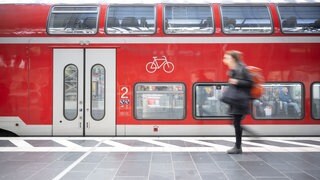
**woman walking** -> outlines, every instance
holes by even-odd
[[[243,128],[241,126],[241,120],[244,119],[246,114],[249,114],[250,110],[249,108],[250,96],[250,90],[252,86],[253,82],[251,76],[247,70],[245,65],[242,60],[242,53],[238,51],[232,50],[230,51],[226,51],[223,58],[223,62],[229,69],[228,74],[229,78],[228,82],[229,84],[229,88],[233,88],[231,96],[238,100],[234,103],[230,103],[226,102],[230,105],[229,113],[233,118],[233,122],[235,130],[236,141],[235,146],[231,149],[226,152],[229,154],[238,154],[242,153],[241,141],[242,137],[242,132]],[[222,97],[222,101],[225,102],[223,99]]]

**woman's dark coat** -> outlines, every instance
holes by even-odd
[[[240,115],[249,114],[250,112],[250,108],[249,103],[251,98],[250,94],[250,90],[253,84],[252,78],[245,66],[244,64],[238,64],[236,69],[230,70],[228,73],[229,77],[238,80],[238,84],[235,85],[231,84],[230,85],[230,86],[234,86],[239,89],[239,90],[245,92],[240,94],[246,95],[245,100],[246,98],[245,102],[240,102],[245,104],[247,105],[243,108],[238,107],[234,106],[230,106],[229,113],[229,114],[233,115],[234,114],[242,114]]]

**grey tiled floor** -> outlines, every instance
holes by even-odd
[[[210,143],[217,143],[221,145],[216,147],[225,147],[230,148],[232,145],[232,138],[204,139],[199,138],[189,139],[184,138],[162,139],[156,138],[150,139],[160,143],[148,144],[148,141],[137,138],[115,138],[107,139],[109,143],[101,146],[105,139],[88,139],[84,138],[72,139],[64,139],[79,145],[79,147],[70,148],[66,151],[68,144],[60,144],[61,138],[57,140],[53,138],[43,139],[19,139],[11,140],[2,138],[0,142],[0,179],[9,180],[44,180],[42,179],[85,180],[159,180],[270,180],[309,180],[320,179],[320,138],[314,138],[313,140],[288,138],[275,141],[271,138],[264,141],[258,140],[247,140],[249,147],[244,148],[244,153],[239,155],[230,155],[221,150],[217,149],[210,151]],[[120,149],[108,149],[118,144],[111,145],[110,141],[125,144]],[[177,150],[171,149],[167,149],[163,146],[161,147],[161,143],[169,143],[167,144],[177,146]],[[257,147],[265,146],[270,148],[270,144],[276,150],[268,149],[253,149]],[[23,143],[28,142],[34,148],[32,149]],[[284,147],[285,151],[278,151]],[[52,149],[45,149],[50,146]],[[20,141],[25,141],[19,145]],[[145,145],[145,149],[140,148]]]

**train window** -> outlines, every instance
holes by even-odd
[[[272,33],[272,23],[270,14],[268,8],[265,6],[239,6],[223,5],[222,7],[221,5],[222,20],[223,32],[227,34],[265,34]]]
[[[312,117],[315,119],[320,119],[320,83],[313,83],[312,88]]]
[[[320,33],[320,6],[318,5],[280,5],[279,4],[278,9],[280,15],[281,23],[281,28],[283,33]]]
[[[220,99],[224,90],[228,87],[226,84],[218,84],[207,83],[203,84],[196,84],[194,87],[194,103],[195,101],[194,110],[194,116],[198,119],[207,119],[212,118],[231,117],[228,113],[229,106],[226,104],[220,101]]]
[[[105,68],[101,65],[97,64],[92,67],[91,74],[91,115],[94,120],[102,120],[105,115]]]
[[[135,86],[135,115],[136,119],[184,119],[185,115],[185,88],[184,84],[180,83],[140,83]]]
[[[90,6],[54,6],[51,11],[51,13],[48,24],[48,33],[51,34],[93,34],[97,33],[98,7]]]
[[[164,26],[164,30],[166,34],[210,34],[214,32],[213,23],[213,18],[211,7],[206,5],[191,5],[193,6],[187,5],[166,5],[165,8]]]
[[[153,6],[128,6],[124,5],[119,6],[113,5],[109,7],[106,20],[106,33],[109,34],[151,34],[155,33],[155,27],[156,23],[155,16],[155,7]]]
[[[77,117],[78,113],[78,70],[76,66],[72,64],[70,64],[66,66],[64,70],[64,117],[68,120],[73,120]]]
[[[282,84],[274,83],[267,83],[264,85],[265,91],[261,98],[257,99],[253,101],[252,114],[255,119],[301,119],[303,116],[303,88],[302,84],[298,83],[280,83]]]

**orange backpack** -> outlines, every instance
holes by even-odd
[[[262,73],[262,69],[261,69],[257,67],[252,66],[248,66],[246,67],[248,71],[252,77],[253,83],[253,85],[250,91],[251,97],[251,98],[256,99],[260,98],[264,92],[264,89],[262,85],[265,81]]]

